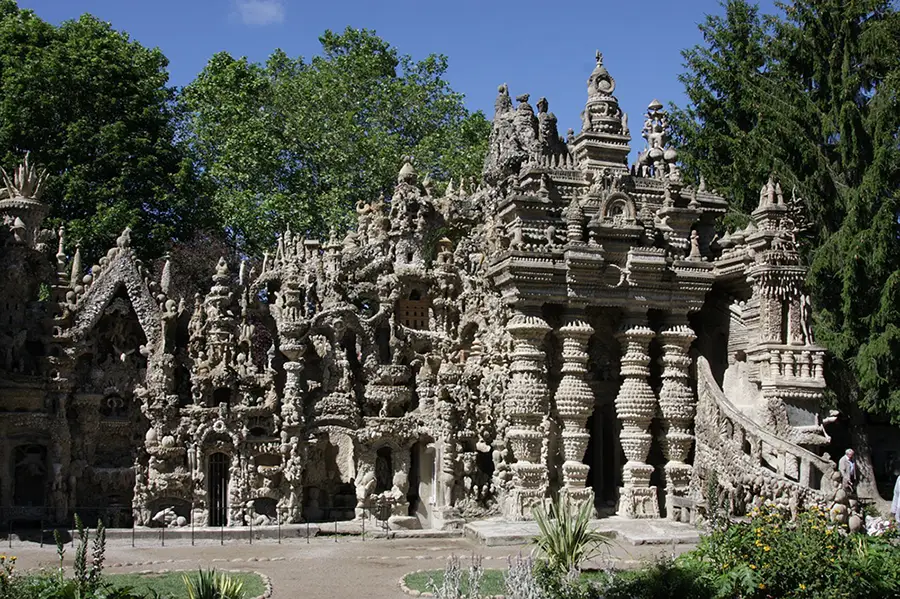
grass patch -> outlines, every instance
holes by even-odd
[[[171,572],[156,574],[112,574],[104,575],[104,579],[117,588],[128,587],[139,593],[150,595],[157,593],[162,597],[186,598],[187,594],[183,579],[183,575],[187,574],[190,578],[196,578],[196,571],[188,571],[184,572]],[[251,572],[229,572],[229,574],[243,581],[245,594],[248,599],[262,595],[265,590],[264,582],[258,574]]]
[[[415,572],[404,576],[405,585],[412,590],[423,592],[431,592],[430,580],[434,586],[439,587],[443,584],[444,570],[430,570],[432,571]],[[493,569],[484,569],[479,592],[484,595],[500,595],[505,594],[505,570]],[[464,593],[468,593],[468,572],[464,570],[462,588]]]

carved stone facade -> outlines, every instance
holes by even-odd
[[[286,231],[256,269],[222,260],[209,266],[212,285],[205,297],[175,298],[170,289],[175,262],[153,275],[136,259],[127,229],[104,257],[88,269],[77,250],[71,258],[64,254],[64,232],[40,230],[47,208],[39,199],[43,177],[28,163],[13,175],[0,198],[0,268],[9,283],[0,290],[0,495],[5,517],[64,519],[81,506],[131,506],[137,525],[249,525],[378,517],[397,527],[456,527],[466,518],[498,513],[509,519],[529,518],[531,508],[560,493],[630,517],[692,518],[711,471],[739,509],[770,497],[846,510],[847,498],[838,496],[818,407],[824,390],[823,353],[810,334],[810,304],[793,238],[792,205],[773,178],[765,187],[748,228],[716,238],[715,225],[728,206],[718,194],[684,183],[666,133],[666,114],[659,102],[650,103],[643,128],[646,148],[629,168],[629,124],[614,95],[615,83],[598,52],[579,133],[562,138],[544,97],[534,110],[522,94],[516,107],[501,85],[482,182],[453,181],[441,195],[407,163],[390,198],[359,204],[356,229],[323,243]]]

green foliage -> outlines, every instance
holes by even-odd
[[[695,566],[667,561],[660,561],[638,570],[620,572],[610,576],[606,585],[601,585],[602,597],[607,599],[711,599],[717,595],[714,588],[703,579],[704,570]],[[730,595],[736,597],[741,595]]]
[[[896,110],[900,81],[900,11],[891,0],[789,2],[778,5],[782,15],[762,18],[745,0],[728,0],[724,18],[709,17],[702,27],[705,43],[684,52],[686,72],[682,77],[691,103],[686,109],[674,111],[673,119],[688,174],[703,175],[714,186],[727,190],[736,214],[753,208],[755,194],[770,169],[778,172],[785,190],[795,190],[806,206],[812,229],[801,241],[810,265],[808,281],[814,302],[814,329],[818,340],[832,352],[829,386],[844,408],[857,406],[900,423],[900,390],[895,383],[900,373],[900,244],[898,217],[900,213],[900,111]]]
[[[416,63],[370,31],[349,29],[340,34],[328,31],[321,37],[322,55],[307,61],[275,51],[265,64],[257,64],[222,53],[215,55],[198,78],[184,90],[185,130],[196,153],[217,217],[235,245],[246,251],[269,249],[276,235],[288,227],[315,235],[327,235],[330,228],[346,228],[356,202],[373,200],[391,191],[405,155],[412,158],[419,172],[438,180],[480,174],[491,126],[481,113],[467,113],[460,94],[453,92],[443,77],[448,65],[445,57],[432,55]]]
[[[0,599],[146,599],[146,595],[120,585],[111,585],[104,577],[102,571],[105,555],[105,545],[106,539],[104,525],[100,522],[95,532],[94,540],[90,550],[91,562],[87,561],[90,533],[76,513],[75,522],[79,537],[79,541],[74,561],[72,578],[66,578],[63,563],[65,556],[65,546],[58,531],[54,530],[54,536],[59,565],[56,571],[51,573],[41,573],[19,576],[14,571],[15,557],[5,561],[5,556],[0,556]]]
[[[171,239],[186,238],[197,228],[207,223],[204,202],[197,202],[196,176],[186,146],[177,139],[174,90],[167,86],[167,60],[159,49],[147,49],[106,23],[88,15],[53,27],[29,10],[20,10],[14,0],[0,0],[0,166],[13,168],[29,150],[35,163],[47,168],[50,175],[44,197],[52,208],[47,225],[67,224],[70,241],[80,240],[86,260],[98,260],[113,243],[120,230],[131,226],[135,248],[145,257],[159,255]]]
[[[129,589],[134,593],[152,597],[186,597],[186,591],[182,572],[163,572],[165,573],[141,574],[107,574],[105,579],[111,587]],[[265,593],[265,586],[261,577],[253,572],[233,572],[229,574],[243,582],[246,597],[256,597]]]
[[[213,569],[206,570],[200,569],[195,577],[183,575],[184,586],[189,599],[243,599],[245,595],[243,579],[226,572],[218,572]]]
[[[823,599],[834,597],[896,597],[900,591],[900,560],[890,539],[847,533],[831,524],[827,514],[816,509],[801,513],[796,523],[780,512],[766,508],[752,513],[749,521],[736,523],[717,529],[702,539],[698,550],[679,557],[677,565],[700,573],[699,577],[703,583],[716,590],[714,597],[814,597]]]
[[[549,510],[542,505],[533,509],[533,516],[539,528],[540,533],[534,540],[536,552],[547,561],[548,569],[564,575],[579,570],[582,564],[598,554],[602,548],[611,543],[607,536],[591,528],[590,521],[593,514],[593,505],[589,502],[582,502],[577,505],[572,504],[566,495],[550,504]]]

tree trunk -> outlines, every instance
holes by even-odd
[[[862,500],[872,502],[882,515],[887,515],[890,511],[890,502],[882,499],[877,489],[874,474],[874,470],[871,457],[871,450],[865,426],[865,416],[855,403],[849,410],[849,430],[852,446],[855,451],[855,455],[859,476],[859,482],[857,486],[857,495]]]

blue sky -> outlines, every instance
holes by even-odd
[[[616,94],[632,122],[633,150],[643,146],[636,126],[651,99],[684,104],[685,96],[676,76],[683,70],[680,50],[702,41],[697,26],[708,13],[718,14],[723,11],[717,0],[572,1],[556,3],[519,0],[505,2],[466,0],[436,2],[405,0],[41,0],[19,0],[19,4],[54,24],[90,12],[147,46],[159,46],[169,59],[172,85],[187,85],[215,52],[224,51],[260,62],[279,46],[290,55],[309,57],[319,52],[318,36],[326,29],[341,30],[348,26],[372,29],[405,54],[418,58],[441,52],[449,57],[448,78],[453,88],[465,94],[468,108],[482,110],[491,118],[498,83],[508,83],[512,96],[530,92],[532,104],[545,95],[559,120],[560,131],[580,127],[579,114],[586,98],[586,80],[593,67],[595,49],[604,53],[605,64],[617,82]],[[773,12],[772,0],[762,0],[762,11]]]

